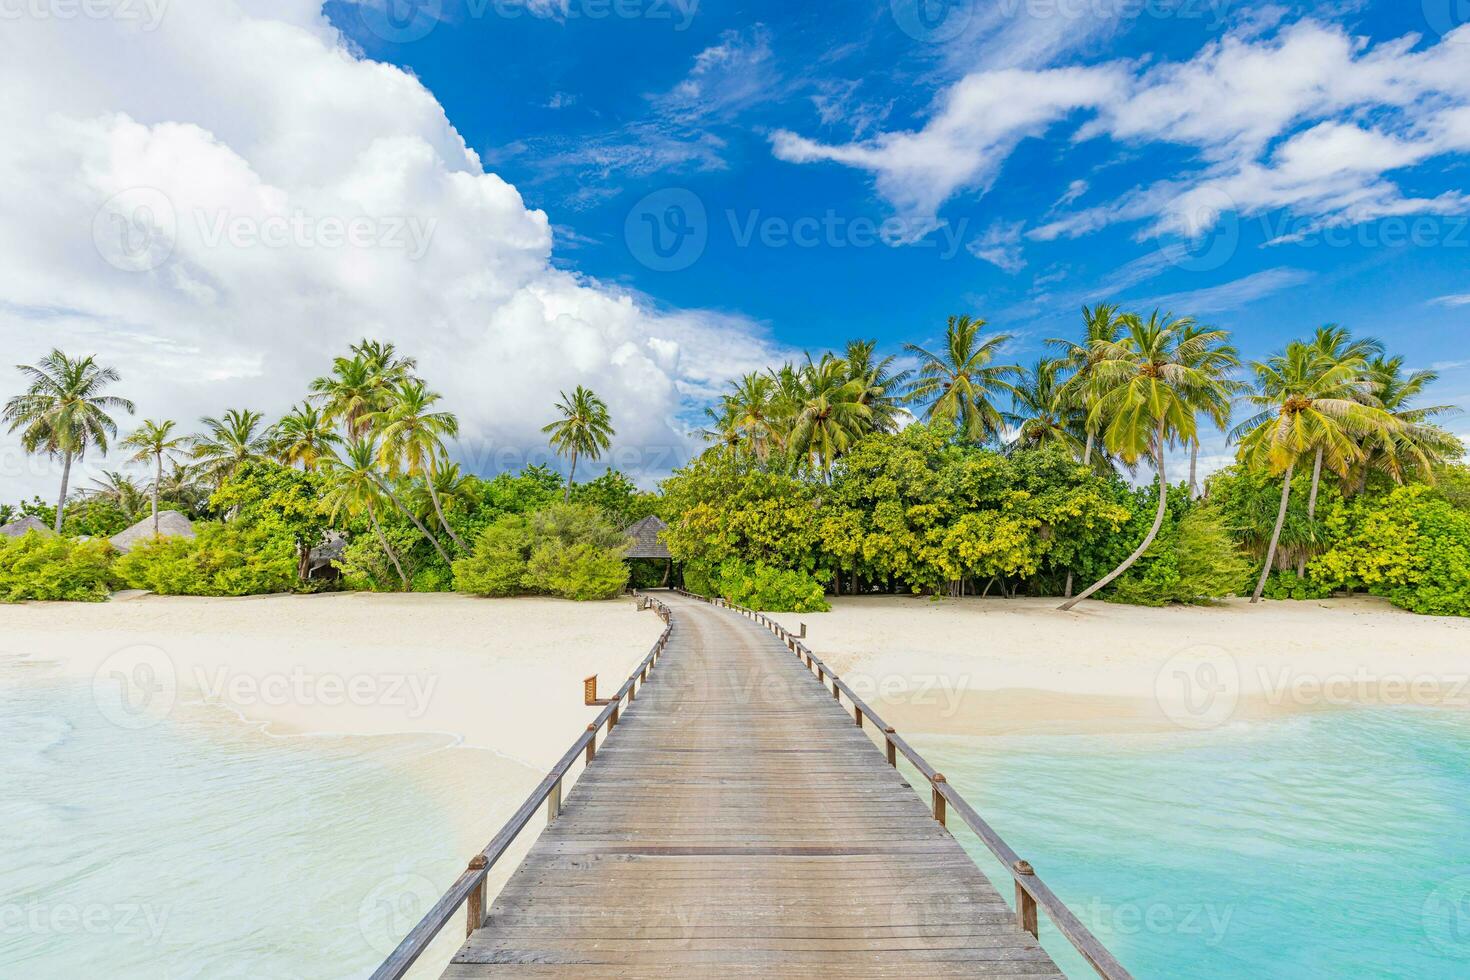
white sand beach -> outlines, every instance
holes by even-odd
[[[550,767],[593,716],[583,704],[582,678],[598,673],[604,688],[615,690],[644,656],[663,628],[652,612],[637,612],[632,600],[579,604],[549,599],[481,600],[455,595],[330,594],[223,599],[148,597],[98,604],[37,603],[0,607],[0,655],[54,662],[70,675],[98,679],[105,689],[119,670],[128,685],[162,687],[147,710],[155,713],[200,700],[223,706],[274,734],[445,734],[541,771]]]
[[[933,600],[909,597],[837,598],[830,613],[775,616],[791,629],[805,621],[811,647],[900,730],[945,734],[1202,729],[1292,711],[1325,710],[1358,703],[1470,706],[1470,619],[1416,616],[1370,597],[1304,602],[1265,602],[1255,607],[1241,599],[1206,607],[1149,609],[1090,601],[1065,614],[1046,598]]]

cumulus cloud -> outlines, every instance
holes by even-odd
[[[0,342],[13,361],[31,362],[54,345],[119,367],[142,415],[192,421],[236,404],[279,414],[351,341],[367,335],[393,341],[419,358],[425,374],[463,420],[462,454],[476,461],[492,446],[506,464],[543,441],[539,431],[558,389],[588,383],[609,401],[619,432],[619,464],[646,472],[668,467],[691,447],[680,417],[688,398],[763,355],[768,343],[756,326],[733,317],[656,310],[644,299],[553,267],[551,223],[469,150],[433,96],[411,74],[358,56],[321,14],[319,0],[283,0],[245,5],[229,0],[171,4],[155,31],[125,20],[8,21],[0,107],[0,176],[8,190],[0,202]],[[7,436],[6,497],[51,489],[51,476],[23,466]]]

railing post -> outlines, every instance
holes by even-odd
[[[887,761],[891,767],[897,768],[896,753],[896,745],[892,737],[895,733],[895,729],[890,726],[885,728],[884,732],[885,736]]]
[[[483,925],[485,916],[484,910],[487,892],[487,879],[483,877],[470,893],[467,900],[467,938]],[[488,861],[483,853],[474,856],[469,863],[469,870],[483,870],[488,869]]]
[[[854,707],[855,715],[855,726],[861,729],[863,727],[864,717],[861,705]]]
[[[554,784],[547,798],[547,821],[549,825],[560,815],[562,808],[562,781],[559,777]]]
[[[1034,937],[1039,938],[1038,908],[1036,901],[1018,879],[1016,885],[1017,906],[1016,911],[1019,926]],[[1034,876],[1035,872],[1031,865],[1026,860],[1018,860],[1012,868],[1017,876]]]
[[[840,700],[840,689],[835,674],[832,679],[833,681],[833,687],[832,691],[834,700]]]
[[[586,749],[585,764],[590,766],[594,759],[596,754],[596,741],[597,725],[594,723],[588,725],[587,730],[591,736]]]
[[[946,801],[939,787],[947,782],[946,777],[942,774],[936,773],[932,778],[932,806],[934,819],[942,825],[946,827]]]
[[[620,702],[614,704],[612,712],[609,719],[609,731],[618,724],[619,718],[619,712]]]

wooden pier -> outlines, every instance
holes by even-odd
[[[462,904],[468,907],[467,939],[442,977],[454,980],[508,976],[608,977],[1061,977],[1061,971],[1036,941],[1040,908],[1104,978],[1130,976],[946,781],[794,636],[759,614],[679,594],[646,600],[669,625],[654,650],[513,819],[374,975],[375,980],[399,978]],[[1015,879],[1017,906],[1008,905],[946,828],[956,819],[972,826]],[[485,873],[543,806],[549,822],[520,866],[487,909]],[[901,756],[927,781],[920,796],[896,764]],[[563,801],[562,782],[578,760],[587,767]]]

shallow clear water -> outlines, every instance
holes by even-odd
[[[527,787],[505,787],[503,804],[488,789],[507,782],[507,764],[485,753],[444,748],[443,739],[271,738],[208,709],[174,712],[166,722],[140,730],[120,730],[99,713],[90,686],[50,675],[45,666],[0,662],[0,978],[321,978],[366,976],[459,872],[481,841],[466,843],[470,833],[488,839]],[[485,805],[482,827],[468,832],[443,798],[456,781],[476,785]]]
[[[1421,709],[1360,709],[1299,717],[1209,733],[1114,737],[921,738],[914,741],[1131,971],[1141,977],[1239,978],[1470,977],[1470,726],[1462,716]],[[1047,930],[1042,940],[1072,976],[1091,976],[1064,939]],[[965,830],[957,833],[974,854],[984,848]],[[1003,882],[992,860],[992,880]]]

